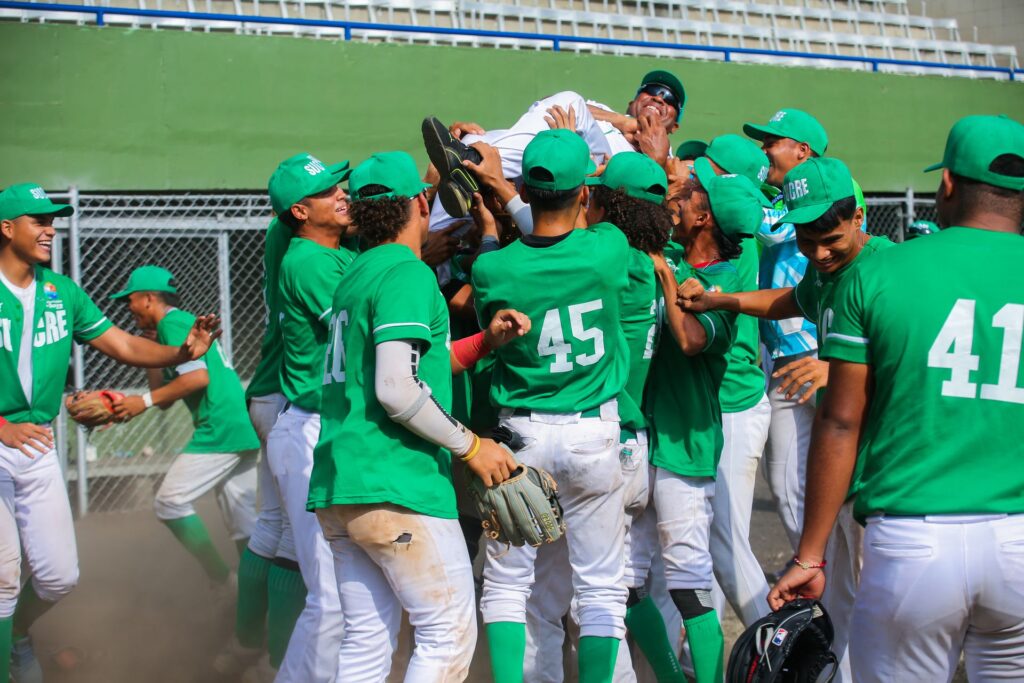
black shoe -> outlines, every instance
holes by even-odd
[[[434,116],[424,119],[422,126],[422,133],[427,154],[431,162],[439,172],[441,179],[438,189],[438,197],[447,213],[456,218],[462,218],[468,215],[473,194],[480,191],[480,186],[473,174],[461,165],[464,159],[479,164],[482,160],[480,153],[452,136],[447,128]]]

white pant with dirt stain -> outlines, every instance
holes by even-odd
[[[869,518],[864,539],[864,566],[853,615],[850,647],[856,683],[933,683],[951,680],[963,651],[968,679],[973,683],[996,681],[1024,681],[1024,515],[898,517]]]
[[[197,514],[194,505],[195,501],[211,490],[215,491],[217,501],[230,537],[234,541],[250,537],[256,525],[257,453],[252,451],[238,453],[182,453],[176,456],[161,483],[154,500],[154,510],[159,520],[174,520]]]
[[[344,621],[344,634],[339,663],[339,683],[384,683],[390,672],[404,609],[414,630],[415,645],[404,679],[405,683],[455,683],[466,679],[476,644],[475,590],[472,569],[459,521],[422,515],[392,504],[337,505],[318,510],[317,516],[334,555]]]
[[[254,553],[269,560],[279,556],[296,562],[294,543],[291,529],[281,503],[281,497],[271,471],[267,454],[267,442],[270,433],[286,403],[285,397],[280,393],[263,396],[253,397],[249,404],[249,416],[261,443],[261,455],[257,475],[258,479],[259,511],[255,528],[247,546]]]
[[[330,683],[336,680],[343,629],[343,623],[333,555],[315,514],[306,510],[313,461],[313,451],[320,434],[320,415],[291,406],[280,415],[268,438],[268,458],[293,534],[297,559],[307,591],[305,607],[297,619],[275,683]]]
[[[21,586],[20,577],[23,549],[36,594],[43,600],[55,602],[70,592],[77,584],[79,573],[77,552],[71,508],[56,449],[37,453],[32,459],[18,450],[0,444],[0,619],[13,616]]]
[[[689,477],[656,467],[653,495],[654,506],[656,511],[658,535],[665,567],[666,584],[669,590],[684,589],[711,590],[714,583],[710,546],[710,530],[713,514],[711,501],[715,494],[715,480],[710,477]]]
[[[602,409],[603,418],[581,418],[579,414],[556,414],[534,413],[522,416],[503,416],[502,422],[520,434],[527,444],[515,455],[521,463],[545,469],[556,481],[567,527],[564,543],[571,570],[571,582],[581,637],[591,636],[623,638],[627,591],[623,582],[624,522],[622,478],[619,459],[619,425],[615,402],[608,402]],[[484,622],[526,622],[526,603],[534,586],[535,568],[539,553],[553,553],[557,544],[541,547],[509,547],[488,538],[484,568],[484,583],[481,607]],[[551,589],[562,590],[555,581]],[[537,595],[542,604],[548,599]],[[546,583],[536,587],[542,591]]]

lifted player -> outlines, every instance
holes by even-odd
[[[19,184],[0,192],[0,384],[4,389],[0,394],[0,680],[7,681],[9,664],[17,677],[42,676],[27,634],[32,622],[77,585],[78,567],[72,512],[50,425],[59,411],[73,342],[86,343],[119,362],[142,367],[169,367],[189,362],[205,354],[215,337],[216,316],[199,317],[178,347],[163,346],[115,328],[77,284],[41,265],[51,259],[54,217],[71,215],[73,207],[53,203],[38,184]],[[32,581],[21,591],[22,547]]]

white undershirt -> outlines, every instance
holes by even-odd
[[[0,272],[0,282],[10,290],[19,300],[22,306],[24,316],[18,358],[18,370],[19,378],[25,397],[30,405],[32,400],[32,342],[34,330],[34,313],[36,294],[36,282],[34,278],[26,288],[17,287]]]

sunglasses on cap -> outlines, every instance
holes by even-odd
[[[677,97],[673,91],[667,87],[663,85],[655,83],[651,83],[641,86],[636,94],[645,93],[653,97],[658,97],[667,104],[679,111],[679,102]]]

